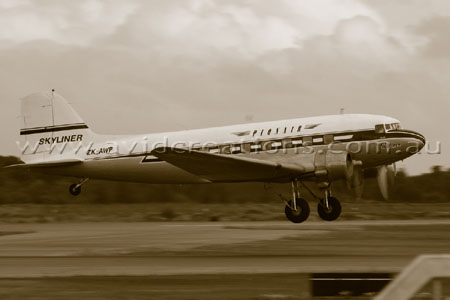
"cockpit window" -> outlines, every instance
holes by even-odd
[[[390,124],[392,125],[392,129],[395,130],[401,129],[401,124],[399,123],[392,123],[394,124]]]
[[[386,131],[397,130],[401,128],[401,127],[400,123],[393,123],[391,124],[385,124]]]
[[[384,124],[377,124],[379,125],[375,125],[375,133],[380,134],[385,133],[385,131]]]
[[[393,123],[389,124],[379,124],[375,125],[375,131],[377,134],[381,134],[387,132],[400,129],[402,128],[400,123]]]

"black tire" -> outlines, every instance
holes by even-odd
[[[74,196],[78,196],[81,192],[81,187],[77,187],[77,184],[71,184],[69,188],[69,192]]]
[[[321,219],[325,220],[326,221],[333,221],[337,219],[340,215],[342,210],[341,204],[340,204],[339,200],[333,197],[329,197],[328,200],[328,209],[327,209],[323,198],[319,203],[318,206],[318,213]]]
[[[286,205],[285,210],[285,214],[286,216],[291,222],[296,223],[301,223],[305,221],[309,216],[310,212],[310,208],[308,203],[305,199],[301,198],[297,198],[296,201],[296,206],[297,210],[295,211],[291,208],[292,206],[292,201],[289,201],[289,205]]]

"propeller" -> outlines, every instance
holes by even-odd
[[[377,171],[377,180],[380,191],[384,199],[387,200],[389,199],[389,195],[395,180],[396,171],[396,167],[395,164],[387,166],[387,165],[378,166]]]
[[[352,191],[356,199],[361,199],[363,191],[364,185],[364,172],[361,164],[354,164],[354,167],[352,176],[347,180],[347,184],[348,188]]]
[[[363,193],[364,187],[364,181],[366,177],[376,177],[377,179],[378,186],[382,196],[385,200],[389,200],[389,195],[391,191],[394,184],[395,178],[397,172],[395,164],[389,165],[384,165],[380,166],[375,169],[369,169],[363,170],[362,165],[358,163],[354,164],[354,168],[352,176],[348,178],[347,182],[347,186],[353,193],[356,199],[361,199]]]

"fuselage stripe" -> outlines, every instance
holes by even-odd
[[[50,132],[54,132],[71,130],[84,129],[88,129],[87,125],[83,123],[78,123],[76,124],[68,124],[52,126],[42,127],[38,127],[22,129],[20,131],[20,135],[26,135],[43,133]]]
[[[195,148],[189,150],[202,151],[208,151],[209,153],[226,154],[236,154],[250,152],[261,152],[274,149],[285,149],[309,146],[323,146],[325,141],[323,137],[326,135],[330,135],[328,132],[324,134],[317,134],[306,136],[298,136],[272,139],[274,140],[232,142],[224,144],[215,145],[209,148]],[[374,133],[374,130],[363,130],[361,131],[356,131],[336,132],[331,134],[334,135],[335,139],[334,143],[345,143],[387,139],[394,138],[415,138],[425,143],[424,137],[418,133],[406,131],[393,131],[381,134]],[[125,154],[102,157],[96,157],[87,160],[112,159],[116,159],[134,157],[140,157],[145,156],[141,163],[157,162],[162,161],[154,156],[149,152],[140,152],[142,153]],[[314,139],[320,139],[320,143],[313,143]],[[302,139],[305,138],[311,139],[311,142],[306,142]]]

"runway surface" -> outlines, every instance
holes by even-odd
[[[35,224],[0,224],[0,299],[5,300],[57,300],[139,299],[178,300],[206,299],[210,300],[275,299],[311,299],[311,284],[310,277],[312,273],[367,273],[378,272],[391,274],[398,272],[416,256],[425,253],[450,253],[450,220],[422,220],[418,221],[362,221],[308,222],[301,224],[282,222],[136,223],[57,223]],[[373,293],[355,299],[372,299]]]
[[[1,278],[25,278],[69,276],[136,276],[159,275],[190,275],[213,274],[274,274],[297,273],[334,272],[397,272],[410,261],[410,258],[384,257],[369,258],[365,257],[339,257],[338,261],[335,257],[307,257],[291,256],[273,257],[269,256],[249,257],[130,257],[109,256],[105,257],[4,257],[0,259]]]
[[[97,223],[63,224],[0,224],[0,277],[5,278],[34,278],[44,276],[123,276],[207,274],[267,274],[327,272],[398,272],[415,256],[422,253],[450,253],[450,221],[445,220],[427,221],[362,221],[312,222],[298,225],[284,222],[257,222],[193,223]]]

